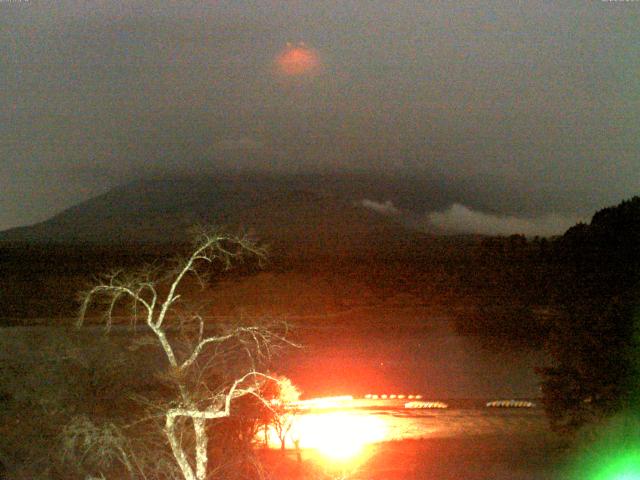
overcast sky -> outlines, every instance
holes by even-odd
[[[614,203],[640,192],[640,2],[604,1],[389,1],[232,1],[0,0],[0,230],[39,221],[120,181],[149,172],[235,167],[298,171],[314,169],[348,169],[434,172],[459,178],[490,176],[505,185],[521,184],[535,195],[539,191],[578,191],[573,211],[554,212],[566,216],[581,212],[581,204]]]

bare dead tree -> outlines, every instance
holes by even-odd
[[[286,441],[294,424],[294,417],[299,411],[294,405],[299,399],[301,394],[297,387],[293,384],[289,378],[283,376],[279,376],[275,385],[276,391],[274,395],[275,399],[272,403],[271,413],[268,426],[272,427],[280,443],[281,450],[284,451],[286,447]]]
[[[198,313],[186,314],[180,291],[182,285],[189,276],[203,282],[201,265],[218,263],[226,270],[236,261],[250,254],[262,261],[265,256],[264,250],[245,238],[204,230],[198,235],[190,255],[176,262],[174,267],[164,275],[159,269],[148,268],[134,273],[118,271],[100,278],[92,288],[82,294],[78,325],[82,325],[90,308],[101,299],[105,304],[103,321],[108,329],[112,326],[117,308],[124,304],[131,308],[131,321],[142,322],[162,351],[178,387],[178,401],[164,407],[164,431],[174,458],[185,480],[205,480],[208,468],[208,444],[207,421],[231,416],[234,400],[251,395],[269,407],[261,391],[264,381],[278,381],[256,370],[256,360],[270,356],[275,348],[290,343],[283,333],[269,325],[257,324],[228,326],[210,334],[203,319]],[[207,353],[217,353],[231,342],[251,359],[250,366],[246,371],[218,387],[214,392],[206,388],[206,395],[199,393],[187,379],[193,378],[193,371],[201,367]],[[181,431],[186,420],[192,426],[195,443],[190,447],[183,444]],[[191,333],[189,342],[178,342],[175,336]]]

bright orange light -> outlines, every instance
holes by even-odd
[[[384,440],[386,432],[386,424],[379,418],[366,414],[339,412],[311,413],[297,416],[294,426],[295,434],[299,439],[301,448],[307,448],[314,449],[331,460],[340,461],[350,460],[358,455],[366,445]]]
[[[353,403],[353,396],[349,395],[340,395],[342,396],[319,397],[303,400],[296,401],[291,403],[290,406],[302,409],[324,409],[347,408]]]
[[[320,70],[321,64],[319,56],[317,52],[301,43],[295,46],[288,44],[284,51],[279,54],[276,59],[276,63],[279,73],[289,76],[298,76],[316,73]]]

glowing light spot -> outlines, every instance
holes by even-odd
[[[320,397],[297,401],[290,404],[292,406],[301,409],[324,409],[347,408],[353,403],[353,396],[349,395],[340,395],[342,396]]]
[[[625,453],[611,459],[594,472],[594,475],[588,478],[595,480],[640,480],[640,451]]]
[[[595,439],[578,450],[570,468],[571,475],[566,476],[574,480],[640,480],[640,416],[634,412],[624,412],[612,418],[598,427]]]
[[[328,413],[309,414],[301,415],[296,418],[294,428],[299,439],[301,448],[307,448],[314,449],[327,458],[337,461],[346,461],[352,459],[358,455],[366,445],[384,440],[386,433],[386,424],[379,418],[364,414],[359,414],[351,412],[326,412]]]
[[[278,72],[286,76],[298,76],[314,74],[319,72],[321,68],[320,58],[316,50],[308,47],[303,43],[296,45],[288,44],[286,48],[277,56],[276,63]]]

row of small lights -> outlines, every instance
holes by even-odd
[[[422,395],[386,394],[366,394],[363,398],[371,400],[402,400],[406,399],[412,401],[405,404],[405,408],[448,408],[448,404],[441,402],[428,402],[420,401],[423,397]],[[315,398],[287,403],[288,407],[317,408],[335,408],[353,402],[354,398],[349,395],[343,395],[339,396]],[[521,400],[498,400],[485,403],[487,407],[509,407],[530,408],[536,406],[533,402]],[[281,404],[281,400],[275,399],[270,402],[275,405]]]
[[[486,403],[486,407],[495,407],[528,408],[536,407],[533,402],[521,400],[498,400]],[[366,399],[376,400],[380,399],[384,400],[389,399],[396,399],[421,400],[423,395],[417,395],[389,394],[391,395],[384,394],[380,395],[374,394],[367,394],[363,397]],[[449,406],[442,402],[413,402],[405,404],[405,408],[446,408]]]
[[[367,394],[363,397],[366,399],[408,399],[412,400],[414,399],[419,400],[423,398],[423,395],[419,395],[389,394],[391,395],[384,394],[380,395],[374,394]]]
[[[516,400],[498,400],[496,401],[491,401],[486,403],[486,407],[501,407],[524,408],[531,408],[536,406],[533,402],[521,400],[520,401]]]

